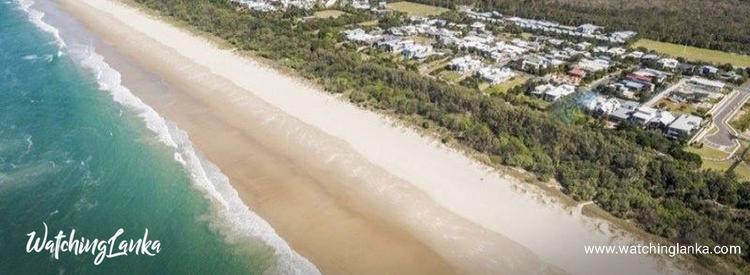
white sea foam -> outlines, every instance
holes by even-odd
[[[231,185],[228,179],[215,165],[200,157],[193,147],[186,133],[164,119],[153,109],[131,93],[129,89],[122,85],[121,74],[110,66],[101,55],[97,54],[93,47],[74,43],[68,45],[61,36],[59,30],[41,20],[45,13],[31,8],[34,2],[29,0],[17,0],[21,7],[28,15],[30,20],[42,30],[52,34],[60,47],[59,57],[64,50],[84,67],[94,73],[100,89],[108,91],[115,101],[133,111],[144,120],[147,128],[155,133],[160,141],[175,150],[174,159],[180,163],[186,168],[194,182],[207,196],[210,200],[216,203],[218,216],[222,222],[221,231],[232,240],[249,238],[258,239],[273,249],[277,261],[265,272],[271,274],[320,274],[317,268],[310,262],[291,248],[275,231],[269,224],[245,205]],[[81,206],[89,202],[84,202]]]
[[[43,19],[45,15],[43,12],[30,8],[35,2],[32,0],[16,0],[21,8],[28,16],[30,21],[42,30],[49,33],[53,35],[58,45],[58,50],[57,55],[61,56],[63,52],[62,50],[65,46],[65,43],[61,37],[58,29],[44,22]]]

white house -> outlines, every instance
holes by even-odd
[[[644,106],[640,106],[632,113],[630,119],[633,121],[642,125],[644,125],[648,123],[657,117],[657,111],[655,108]]]
[[[571,85],[565,84],[560,85],[556,86],[552,84],[544,84],[536,87],[532,93],[543,98],[545,100],[549,102],[554,102],[565,96],[569,95],[575,92],[575,87]]]
[[[545,69],[549,67],[551,65],[551,61],[547,58],[542,56],[536,55],[530,55],[526,57],[522,61],[521,65],[521,69],[524,70],[536,70]]]
[[[478,70],[482,65],[481,61],[475,58],[470,55],[465,56],[452,59],[449,63],[449,67],[454,70],[465,73],[472,72]]]
[[[679,64],[679,61],[673,58],[663,58],[657,61],[661,66],[663,68],[672,70],[677,68]]]
[[[405,46],[401,53],[404,57],[409,58],[418,59],[422,59],[434,54],[433,49],[431,45],[414,44],[410,44]]]
[[[505,67],[501,68],[493,66],[488,67],[483,67],[478,71],[478,75],[483,79],[489,82],[494,85],[506,81],[516,75],[513,71]]]
[[[667,130],[667,136],[675,139],[684,138],[691,136],[696,130],[700,128],[703,120],[699,117],[692,115],[685,114],[681,115],[670,124]]]
[[[578,26],[576,29],[577,32],[585,34],[593,34],[597,32],[598,30],[602,28],[602,27],[596,25],[590,24],[585,24]]]

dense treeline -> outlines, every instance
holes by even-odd
[[[750,184],[740,183],[736,177],[711,171],[699,171],[700,160],[696,155],[684,152],[678,143],[664,139],[662,135],[626,125],[620,130],[608,130],[593,122],[571,124],[543,112],[523,106],[512,105],[515,95],[487,96],[474,89],[444,83],[404,69],[396,62],[371,56],[365,57],[351,46],[341,42],[338,32],[348,20],[344,18],[332,20],[299,21],[284,13],[258,14],[237,11],[225,0],[136,0],[141,3],[223,38],[240,48],[291,67],[304,76],[319,82],[330,92],[347,94],[352,101],[374,108],[423,119],[425,127],[440,127],[448,130],[456,141],[488,155],[496,163],[520,167],[537,174],[541,178],[556,178],[569,195],[578,200],[592,200],[616,216],[635,221],[647,231],[684,243],[741,245],[744,255],[726,258],[746,269],[750,258],[747,252],[750,239]]]
[[[530,18],[554,20],[564,24],[573,25],[592,23],[616,30],[627,29],[637,31],[644,37],[662,41],[740,53],[750,54],[750,1],[744,0],[567,0],[534,0],[530,1],[516,0],[413,0],[421,3],[449,7],[456,5],[472,5],[480,9],[497,10],[505,14]]]

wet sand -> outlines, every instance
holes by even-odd
[[[627,234],[612,234],[606,222],[592,220],[573,213],[529,185],[503,175],[411,130],[395,126],[382,116],[359,109],[298,80],[213,46],[206,40],[187,33],[130,8],[104,0],[61,0],[62,7],[81,21],[102,40],[104,47],[97,47],[114,68],[122,72],[125,85],[163,116],[187,132],[196,148],[227,175],[245,203],[270,223],[291,246],[327,274],[540,274],[565,272],[579,274],[654,274],[675,272],[650,256],[601,256],[583,255],[583,245],[634,243]]]

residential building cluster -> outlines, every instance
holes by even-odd
[[[690,114],[682,114],[676,115],[668,111],[642,105],[637,102],[608,97],[594,95],[583,100],[582,104],[586,110],[597,116],[602,116],[606,117],[615,123],[619,123],[628,121],[641,126],[654,129],[661,129],[666,136],[675,139],[681,139],[688,138],[697,132],[704,124],[704,119],[700,117]]]
[[[635,37],[637,33],[630,31],[607,32],[603,27],[591,24],[568,26],[557,22],[506,16],[496,11],[476,11],[463,6],[460,10],[473,21],[457,23],[445,19],[412,16],[402,25],[382,29],[378,27],[357,26],[341,32],[343,39],[358,45],[359,50],[370,48],[401,56],[412,64],[422,63],[421,73],[434,75],[449,82],[456,82],[472,76],[481,82],[496,86],[520,75],[538,84],[534,87],[528,87],[527,92],[548,102],[554,102],[579,91],[590,91],[595,96],[581,102],[584,108],[596,115],[603,116],[616,123],[628,121],[647,127],[662,129],[670,138],[683,138],[691,135],[703,125],[702,113],[695,110],[708,110],[722,98],[726,91],[724,81],[736,81],[742,78],[736,72],[707,65],[694,65],[666,56],[638,51],[622,45]],[[386,11],[386,2],[380,1],[375,8],[367,0],[351,0],[345,3],[334,0],[230,0],[251,10],[270,11],[292,7],[311,9],[318,3],[348,5],[355,9],[371,11],[381,17]],[[527,30],[530,34],[511,34],[498,31],[511,25]]]
[[[621,31],[606,33],[603,27],[591,24],[583,24],[579,26],[571,26],[563,25],[557,22],[544,20],[539,20],[517,17],[504,17],[500,12],[480,12],[474,11],[468,8],[464,8],[464,12],[471,18],[483,21],[498,23],[510,23],[525,29],[536,31],[540,31],[551,34],[571,36],[612,43],[624,43],[638,34],[632,31]]]
[[[266,12],[280,10],[284,10],[290,7],[294,7],[302,9],[312,9],[319,0],[229,0],[234,4],[244,8],[257,11]],[[335,4],[336,1],[326,1],[325,4],[326,6]]]

